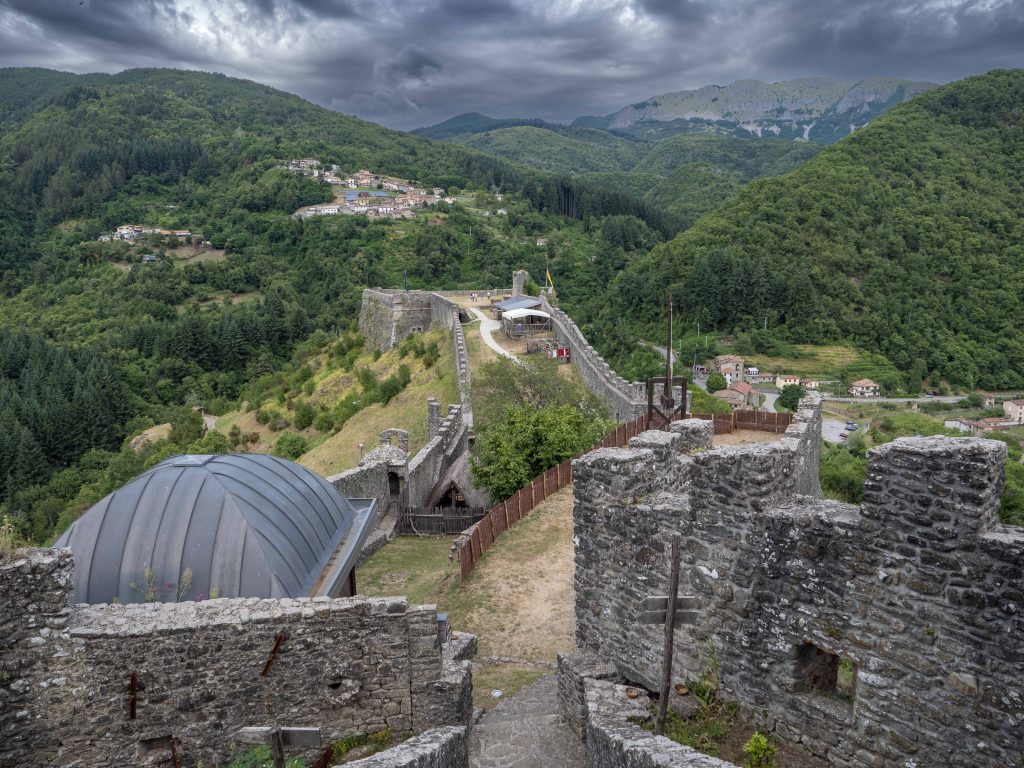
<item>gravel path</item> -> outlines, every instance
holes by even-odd
[[[493,331],[500,329],[501,325],[500,321],[491,319],[473,306],[469,309],[477,316],[480,321],[480,325],[479,329],[481,337],[486,345],[498,354],[512,359],[516,359],[515,355],[511,354],[496,342],[492,335]]]

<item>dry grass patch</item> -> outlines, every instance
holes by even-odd
[[[747,364],[777,373],[786,373],[814,378],[836,379],[843,369],[857,362],[862,355],[854,348],[838,345],[820,346],[812,345],[796,345],[801,357],[795,359],[754,355],[745,358]]]

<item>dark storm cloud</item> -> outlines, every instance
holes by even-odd
[[[943,82],[998,67],[1024,66],[1024,3],[1014,0],[683,0],[82,0],[0,0],[0,66],[44,66],[79,71],[114,71],[131,66],[197,67],[262,81],[339,110],[400,127],[425,125],[469,109],[499,116],[523,115],[565,120],[584,113],[603,114],[658,93],[747,78],[774,80],[820,75],[854,80],[878,74]]]

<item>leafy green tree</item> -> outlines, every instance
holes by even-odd
[[[708,375],[706,386],[706,390],[710,393],[718,392],[727,388],[728,384],[725,376],[717,372],[713,372]]]
[[[806,393],[804,388],[797,384],[790,384],[783,387],[775,404],[779,408],[789,411],[795,411],[799,404],[800,399],[803,398]]]

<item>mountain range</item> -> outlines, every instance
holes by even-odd
[[[742,137],[797,139],[819,143],[831,143],[862,127],[895,105],[935,87],[933,83],[874,76],[857,82],[824,78],[807,78],[771,83],[754,80],[739,80],[727,86],[707,85],[697,89],[672,92],[652,97],[605,116],[582,116],[572,122],[571,129],[598,129],[643,140],[655,140],[680,133],[710,133]],[[520,126],[529,126],[559,131],[562,127],[542,120],[513,118],[495,119],[479,113],[467,113],[413,132],[428,138],[444,139]]]

